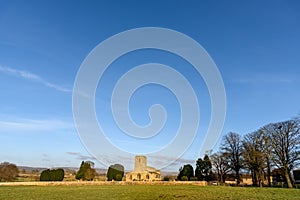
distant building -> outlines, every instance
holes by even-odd
[[[147,166],[147,160],[146,156],[136,156],[135,158],[135,162],[134,171],[127,173],[126,174],[126,181],[157,181],[161,180],[161,174],[160,170],[158,170],[152,167]]]

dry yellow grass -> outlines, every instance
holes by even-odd
[[[161,181],[145,182],[141,182],[135,181],[137,182],[113,181],[72,181],[52,182],[45,182],[36,181],[32,182],[0,182],[0,186],[44,186],[55,185],[53,186],[60,185],[64,186],[81,185],[191,185],[206,186],[206,182],[202,181]]]

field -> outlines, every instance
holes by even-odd
[[[64,199],[86,199],[90,200],[95,199],[160,199],[215,199],[221,200],[224,199],[228,200],[232,199],[237,200],[239,199],[244,200],[255,200],[260,199],[264,200],[280,199],[293,200],[300,199],[300,189],[266,188],[238,187],[207,186],[185,185],[144,185],[57,185],[39,186],[41,185],[33,186],[6,186],[0,186],[0,199],[29,199],[33,200],[38,199],[49,199],[53,200]]]

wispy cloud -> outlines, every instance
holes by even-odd
[[[30,132],[34,132],[49,131],[60,130],[73,129],[74,127],[73,123],[68,122],[60,120],[51,120],[53,119],[47,120],[24,119],[4,120],[0,120],[0,128],[1,132],[23,132],[21,133]]]
[[[156,155],[152,155],[150,156],[145,154],[147,157],[147,166],[151,166],[164,171],[173,171],[177,172],[180,167],[186,164],[191,164],[193,165],[196,161],[197,160],[192,159],[172,157],[173,156]],[[112,163],[120,163],[125,166],[126,170],[130,171],[133,170],[134,163],[135,159],[133,154],[131,157],[128,157],[119,155],[115,155],[117,156],[113,158],[111,157],[106,159]],[[171,163],[167,166],[166,166],[162,169],[158,168],[158,166],[162,166],[166,164],[167,163]],[[101,160],[105,160],[105,156],[101,156]]]
[[[95,160],[97,159],[91,156],[83,155],[81,153],[77,152],[66,152],[66,154],[73,156],[77,157],[76,158],[76,159],[81,160]]]
[[[10,67],[0,65],[0,72],[1,72],[12,75],[18,77],[23,78],[27,80],[37,82],[44,85],[44,86],[52,88],[58,91],[69,93],[73,92],[72,91],[71,89],[65,88],[55,84],[49,82],[44,79],[38,75],[27,71],[15,69]]]
[[[49,155],[47,154],[42,154],[42,161],[46,162],[50,162],[52,160],[49,159]]]
[[[163,155],[159,156],[149,156],[150,160],[152,160],[153,165],[161,165],[169,161],[170,165],[165,168],[173,168],[179,165],[190,164],[196,163],[195,162],[195,160],[191,159],[173,157],[171,156],[165,156]]]
[[[281,75],[263,74],[258,74],[256,75],[249,75],[246,77],[240,77],[233,79],[233,82],[244,84],[287,84],[294,83],[298,79],[290,75]]]
[[[143,153],[146,149],[152,150],[155,149],[159,149],[163,147],[165,145],[161,144],[153,144],[149,143],[147,144],[141,140],[135,139],[133,137],[133,140],[124,140],[116,139],[112,139],[113,142],[119,145],[121,145],[128,148],[133,147],[135,147],[139,149],[141,148]],[[135,152],[138,153],[142,153],[140,152]]]

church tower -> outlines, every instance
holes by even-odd
[[[137,172],[142,172],[146,171],[147,167],[147,160],[146,156],[136,156],[135,159],[135,164],[134,171]]]

